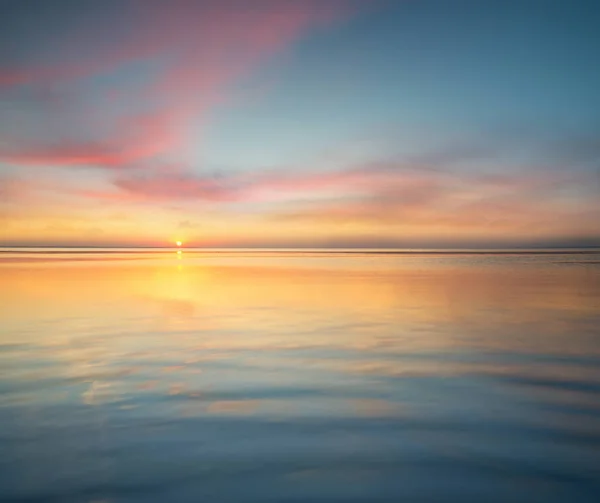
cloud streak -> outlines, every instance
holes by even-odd
[[[188,126],[206,123],[210,111],[228,98],[232,86],[315,28],[331,22],[346,12],[343,2],[307,0],[258,0],[251,3],[233,0],[201,2],[185,0],[129,0],[125,10],[130,21],[127,32],[100,49],[94,49],[86,28],[100,30],[99,26],[84,26],[64,38],[62,52],[70,54],[69,60],[49,63],[24,61],[19,68],[0,67],[0,86],[8,94],[35,92],[64,95],[65,101],[83,95],[78,108],[70,107],[69,114],[48,106],[36,115],[37,129],[46,129],[41,138],[27,130],[18,131],[17,135],[0,147],[0,160],[11,164],[80,166],[91,165],[103,168],[127,168],[134,164],[159,156],[177,156],[188,140]],[[132,68],[143,69],[145,78],[137,81],[129,74]],[[104,79],[112,84],[98,85],[98,79]],[[108,34],[111,26],[104,26]]]
[[[218,213],[233,215],[259,208],[261,220],[291,228],[298,225],[319,228],[349,226],[389,235],[401,231],[414,235],[456,234],[509,235],[597,234],[597,220],[600,216],[600,206],[594,192],[587,189],[594,181],[591,174],[537,171],[533,170],[510,175],[504,174],[459,173],[433,168],[414,167],[398,161],[353,166],[333,171],[314,171],[299,169],[292,173],[275,170],[251,173],[200,175],[176,165],[141,170],[117,171],[105,189],[70,189],[70,195],[89,201],[108,201],[116,204],[166,207],[183,205],[193,214],[209,208]]]
[[[60,208],[68,207],[80,214],[93,215],[108,203],[112,211],[124,211],[139,220],[151,210],[153,218],[162,219],[176,232],[184,232],[189,242],[195,239],[220,241],[225,228],[232,243],[248,234],[260,243],[260,235],[292,244],[296,238],[308,243],[326,237],[334,242],[359,243],[361,239],[371,242],[390,243],[396,241],[415,243],[433,239],[507,241],[544,239],[597,238],[600,207],[596,192],[588,188],[594,183],[593,174],[580,172],[567,173],[529,170],[513,174],[465,172],[461,173],[435,168],[414,167],[399,160],[360,165],[326,171],[298,169],[293,172],[273,170],[249,173],[233,173],[197,174],[179,165],[157,165],[152,168],[114,171],[111,180],[102,187],[96,184],[62,186],[34,178],[9,180],[11,184],[4,184],[4,197],[31,202],[30,214],[38,204],[37,214],[52,201],[67,201]],[[207,219],[220,223],[215,227]]]

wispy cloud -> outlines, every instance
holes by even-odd
[[[0,160],[11,164],[37,166],[82,166],[91,165],[109,169],[114,169],[131,167],[136,163],[162,153],[166,149],[175,144],[176,138],[166,117],[145,115],[147,116],[125,117],[115,122],[115,132],[110,136],[98,141],[94,140],[79,140],[65,139],[49,144],[32,144],[22,139],[15,139],[8,145],[0,149]]]
[[[188,208],[216,208],[230,213],[251,211],[252,207],[258,207],[262,219],[288,225],[307,224],[315,227],[348,224],[381,231],[399,229],[422,234],[449,233],[538,233],[550,235],[554,232],[594,234],[596,218],[600,217],[600,205],[593,191],[587,190],[595,175],[588,173],[570,173],[529,170],[514,174],[466,172],[461,173],[432,167],[413,166],[398,161],[362,165],[327,171],[297,170],[293,172],[276,170],[239,174],[223,172],[211,175],[200,175],[176,165],[116,172],[111,182],[103,189],[72,190],[72,194],[93,201],[109,201],[126,204],[149,204],[164,206],[184,204]]]
[[[18,67],[0,67],[0,85],[6,93],[64,95],[61,99],[72,100],[68,113],[55,107],[39,107],[34,128],[43,134],[35,134],[25,128],[11,133],[10,141],[0,144],[0,160],[14,164],[79,166],[90,165],[109,168],[124,167],[158,156],[175,156],[186,145],[189,122],[204,123],[213,107],[227,99],[230,87],[317,26],[330,22],[345,12],[343,2],[307,0],[258,0],[251,3],[233,0],[202,2],[183,0],[131,0],[125,4],[124,14],[130,21],[127,32],[97,49],[98,42],[85,29],[99,34],[101,26],[83,26],[63,39],[63,45],[54,52],[70,55],[65,60],[41,61],[22,61]],[[144,78],[136,80],[127,72],[134,67],[143,70]],[[108,34],[112,26],[104,26]],[[76,100],[83,93],[86,99]],[[103,85],[97,79],[106,79]]]
[[[260,236],[293,243],[294,239],[329,239],[357,244],[365,236],[380,243],[401,239],[405,242],[416,242],[420,239],[454,239],[505,240],[597,237],[600,208],[596,191],[588,188],[594,184],[594,174],[583,172],[542,171],[533,169],[501,173],[458,172],[431,167],[415,167],[400,160],[361,165],[326,171],[299,169],[292,172],[275,170],[249,173],[232,173],[198,174],[179,165],[157,165],[152,168],[115,171],[106,183],[60,184],[34,178],[13,178],[4,184],[4,198],[20,201],[17,213],[22,214],[25,200],[29,212],[39,216],[51,203],[52,213],[68,216],[78,207],[78,214],[92,217],[108,203],[112,211],[125,211],[137,219],[151,210],[153,219],[161,220],[173,232],[184,232],[191,241],[198,231],[198,222],[202,222],[202,241],[213,239],[212,231],[219,236],[229,227],[232,241],[251,233],[260,243]],[[220,222],[220,229],[208,230],[207,219]]]

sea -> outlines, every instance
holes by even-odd
[[[424,502],[595,503],[600,501],[600,250],[240,250],[170,249],[0,248],[0,501],[29,503],[278,502]]]

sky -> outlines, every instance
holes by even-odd
[[[600,246],[600,32],[600,4],[595,0],[107,0],[0,0],[0,246],[169,246],[179,239],[187,246],[228,247],[437,247]]]

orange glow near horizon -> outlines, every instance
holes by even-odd
[[[408,344],[421,351],[434,346],[456,347],[464,344],[462,324],[467,317],[469,326],[489,318],[491,309],[500,318],[509,305],[518,304],[523,310],[513,322],[524,326],[535,319],[538,334],[553,334],[552,321],[533,314],[553,312],[574,318],[591,316],[595,313],[598,288],[597,276],[574,274],[567,268],[552,272],[554,287],[544,292],[541,288],[547,279],[548,269],[470,268],[450,262],[424,273],[419,269],[419,263],[389,259],[375,268],[363,259],[347,260],[340,270],[308,267],[311,262],[302,263],[282,257],[274,262],[272,257],[262,262],[244,260],[206,263],[190,257],[185,267],[161,261],[99,261],[95,258],[68,260],[50,258],[23,263],[5,262],[1,273],[6,286],[0,292],[0,318],[6,327],[25,327],[30,321],[32,303],[45,299],[35,313],[42,319],[66,316],[74,310],[88,317],[106,321],[134,319],[134,315],[144,315],[161,327],[185,327],[192,332],[207,322],[201,313],[220,313],[210,321],[223,330],[243,334],[227,340],[210,336],[202,345],[218,349],[288,347],[308,345],[375,347],[382,343],[406,350]],[[305,313],[313,310],[335,320],[354,320],[356,330],[350,338],[345,331],[315,331],[313,340],[304,333],[254,333],[245,329],[264,323],[264,315],[280,328],[308,322]],[[435,323],[448,328],[434,333],[428,338],[402,338],[392,324],[390,333],[379,341],[365,326],[366,320],[384,320],[390,310],[400,313],[393,323],[409,328]],[[35,337],[65,344],[64,325],[54,330],[39,331]],[[6,330],[1,336],[2,344],[15,343],[22,334]],[[547,337],[545,342],[556,350],[564,350],[570,342]],[[169,339],[169,344],[198,344],[197,338]],[[489,343],[500,348],[506,339],[490,336]],[[65,282],[65,271],[76,271],[76,280]],[[117,299],[115,310],[106,311],[107,299]],[[258,308],[265,305],[271,308],[268,315]],[[536,295],[531,295],[531,290],[520,285],[535,286]],[[323,317],[316,316],[312,321],[317,327]],[[474,305],[479,315],[468,315]],[[234,316],[238,312],[245,312],[245,316]],[[330,265],[338,259],[328,259]]]

